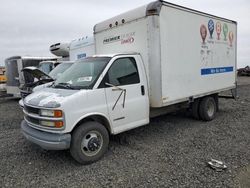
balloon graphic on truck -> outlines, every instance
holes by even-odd
[[[217,22],[216,25],[217,39],[218,40],[220,40],[221,28],[221,23],[219,22]]]
[[[232,48],[233,38],[234,40],[234,35],[232,31],[230,31],[229,34],[229,39],[230,45]]]
[[[207,34],[207,29],[205,25],[203,23],[200,27],[200,34],[204,45],[205,41]]]
[[[214,24],[213,20],[209,20],[208,25],[209,35],[210,33],[210,37],[212,40],[213,31],[214,33]]]
[[[228,27],[226,23],[225,24],[224,22],[223,27],[224,41],[228,40],[227,39]]]

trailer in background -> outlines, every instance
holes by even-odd
[[[53,57],[41,57],[17,56],[13,56],[11,57],[10,57],[5,60],[6,74],[7,79],[6,86],[7,94],[13,95],[15,97],[20,97],[20,90],[19,88],[20,84],[24,84],[26,82],[32,82],[32,81],[34,78],[29,75],[25,74],[22,72],[20,71],[24,68],[29,66],[33,66],[38,67],[40,62],[45,61],[52,60],[50,61],[55,61],[59,58]]]
[[[6,71],[5,67],[0,66],[0,85],[2,83],[6,83],[7,78],[6,77],[5,73]]]

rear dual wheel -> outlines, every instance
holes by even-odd
[[[199,114],[202,120],[206,121],[210,121],[214,119],[215,117],[216,112],[217,110],[216,103],[214,97],[204,97],[201,101],[199,107],[200,105],[199,110]]]
[[[192,107],[192,114],[195,119],[200,119],[204,121],[210,121],[214,119],[218,108],[217,100],[216,102],[216,97],[211,96],[207,96],[200,99],[197,99],[193,102]]]

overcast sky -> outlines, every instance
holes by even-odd
[[[151,0],[128,0],[124,1],[112,0],[93,0],[89,1],[79,0],[0,0],[0,65],[4,65],[4,59],[11,56],[16,55],[47,56],[51,56],[49,49],[49,45],[59,42],[69,42],[74,39],[84,36],[91,36],[93,32],[93,26],[97,23],[117,15],[126,11],[151,2]],[[234,20],[238,22],[238,67],[242,67],[246,65],[250,65],[250,0],[192,0],[169,0],[169,2],[206,12],[212,14]]]

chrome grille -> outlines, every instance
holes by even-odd
[[[24,105],[24,110],[28,113],[30,113],[39,115],[40,110],[37,108],[32,107],[30,106]]]
[[[39,125],[39,120],[35,118],[25,115],[25,119],[29,122],[36,125]]]

